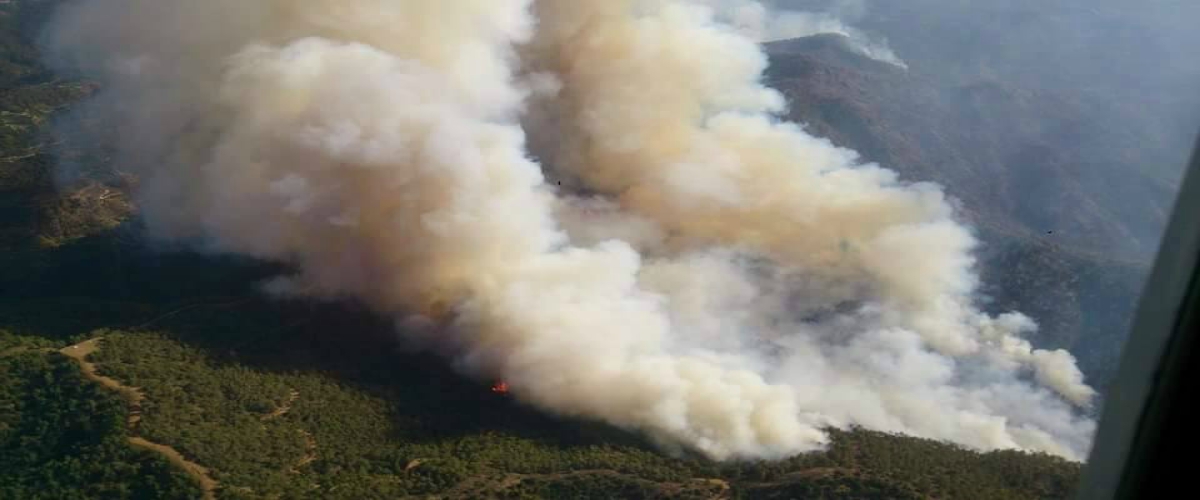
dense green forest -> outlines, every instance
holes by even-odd
[[[73,362],[45,347],[53,344],[37,337],[18,337],[0,330],[0,491],[0,498],[186,498],[196,496],[198,489],[186,476],[157,455],[130,447],[124,438],[127,410],[120,398],[85,380]]]
[[[164,453],[133,444],[130,437],[168,448],[208,471],[218,498],[796,498],[831,499],[914,498],[1036,499],[1069,497],[1081,466],[1048,456],[1013,452],[976,453],[947,444],[863,430],[832,431],[833,443],[827,451],[776,462],[715,463],[698,457],[667,454],[635,435],[597,423],[563,419],[539,413],[450,370],[440,359],[399,349],[391,325],[351,304],[316,304],[266,300],[256,292],[259,281],[279,271],[278,266],[233,258],[171,251],[142,244],[127,192],[134,180],[122,174],[103,144],[84,144],[63,129],[92,126],[81,103],[98,87],[87,82],[60,80],[41,67],[32,39],[54,2],[27,0],[0,4],[0,312],[0,499],[203,498],[198,480]],[[68,355],[71,345],[98,338],[98,350],[85,357],[103,378],[139,390],[137,401],[99,382]],[[53,165],[69,165],[70,176],[56,174]]]

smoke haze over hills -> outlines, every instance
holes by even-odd
[[[958,124],[946,130],[959,130],[976,144],[966,152],[972,156],[910,174],[949,184],[956,195],[977,206],[989,223],[1010,219],[1039,233],[1055,230],[1056,240],[1073,248],[1146,262],[1155,253],[1180,177],[1200,125],[1200,66],[1191,51],[1200,41],[1191,21],[1200,16],[1200,3],[1164,0],[1146,2],[1065,0],[979,3],[942,0],[918,0],[907,2],[812,0],[779,0],[776,7],[834,12],[869,36],[885,39],[910,66],[912,78],[933,92],[957,92],[960,96],[937,103]],[[988,162],[987,174],[962,172]]]

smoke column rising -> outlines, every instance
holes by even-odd
[[[316,298],[355,298],[396,319],[404,335],[450,348],[455,363],[471,374],[504,378],[516,397],[547,411],[599,420],[646,433],[666,447],[695,450],[717,459],[784,456],[824,447],[826,426],[856,425],[952,441],[980,449],[1021,448],[1080,458],[1088,451],[1094,423],[1078,414],[1093,396],[1068,352],[1034,350],[1020,335],[1037,327],[1020,313],[989,317],[974,307],[973,237],[954,217],[938,186],[902,183],[891,173],[775,117],[785,100],[759,82],[767,59],[719,2],[671,0],[330,0],[290,1],[84,0],[61,10],[50,36],[56,63],[95,75],[107,84],[99,101],[120,128],[122,161],[142,176],[138,200],[151,237],[295,264],[299,274],[271,282],[272,292]]]

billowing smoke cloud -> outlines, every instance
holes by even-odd
[[[1020,448],[1079,458],[1087,451],[1094,425],[1078,412],[1093,397],[1068,353],[1035,350],[1020,336],[1036,327],[1020,313],[989,317],[974,307],[973,240],[936,186],[902,183],[891,173],[773,116],[785,106],[782,96],[758,83],[767,61],[756,44],[707,2],[676,0],[262,0],[84,0],[62,11],[51,35],[58,62],[94,73],[108,84],[101,100],[121,132],[123,160],[142,175],[138,200],[152,237],[295,264],[299,274],[272,282],[272,291],[316,298],[352,297],[396,318],[403,334],[448,348],[457,365],[479,376],[504,377],[517,397],[548,411],[603,420],[715,458],[778,457],[823,447],[826,427],[856,425],[953,441],[979,449]]]

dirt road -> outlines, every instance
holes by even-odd
[[[64,348],[58,352],[77,361],[85,377],[121,395],[126,401],[130,409],[128,424],[131,436],[129,440],[131,445],[161,454],[169,461],[189,474],[201,486],[204,500],[214,500],[218,482],[212,478],[208,469],[187,459],[175,449],[169,446],[152,442],[138,436],[138,424],[141,419],[141,403],[145,396],[139,388],[127,386],[114,379],[98,374],[95,364],[87,361],[87,357],[99,350],[102,338],[96,338],[85,342]]]

